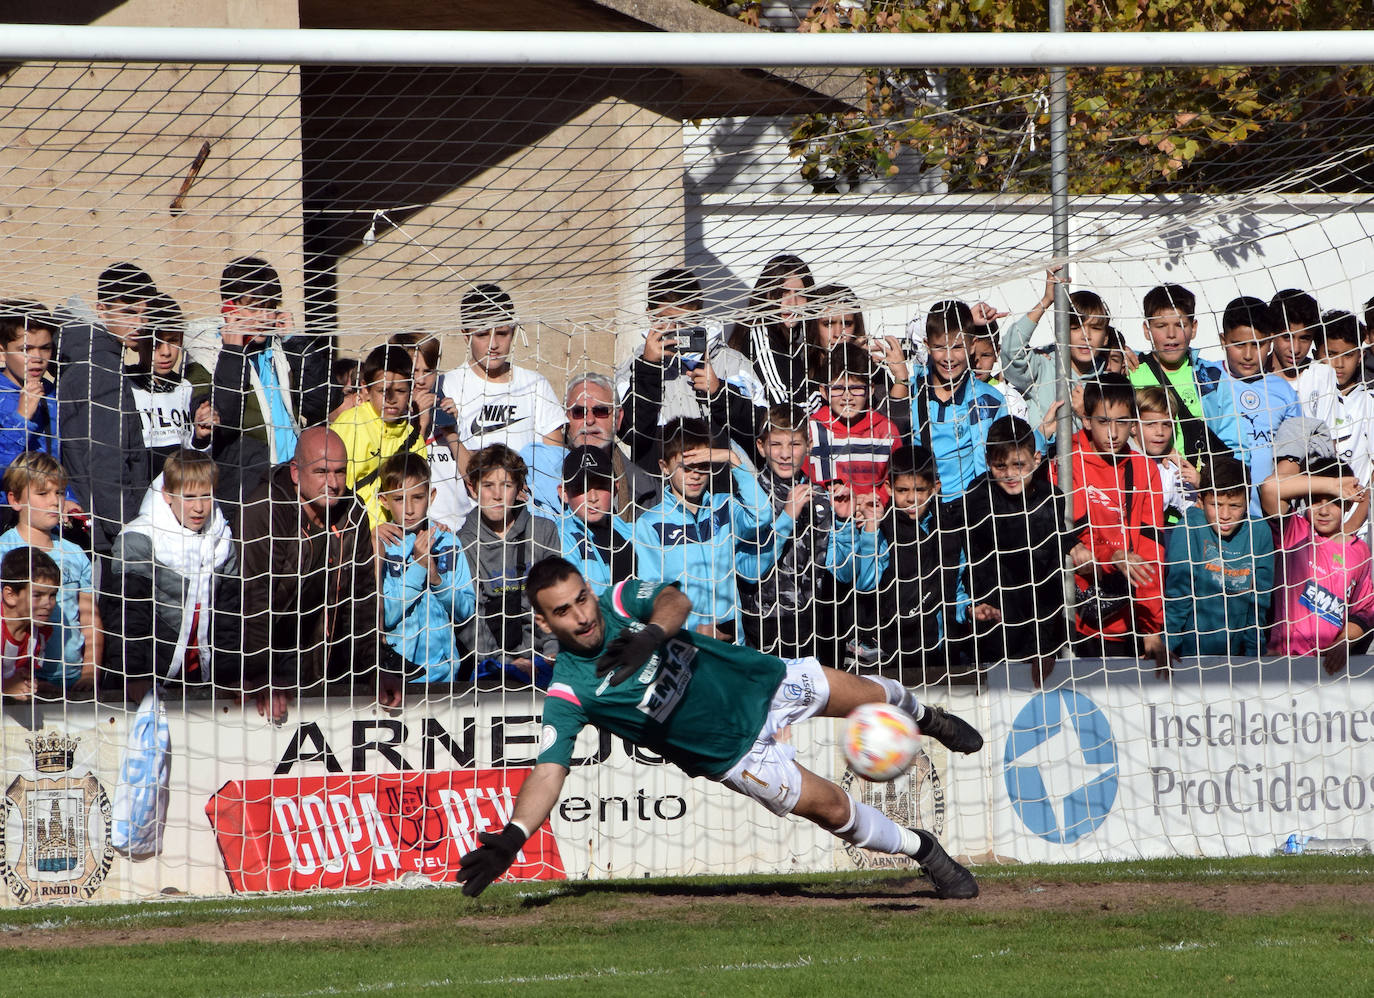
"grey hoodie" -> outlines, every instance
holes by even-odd
[[[557,652],[557,640],[543,631],[536,632],[532,610],[524,591],[525,580],[532,565],[546,557],[562,555],[562,546],[558,527],[553,521],[532,513],[525,507],[504,536],[498,536],[483,520],[479,509],[472,509],[458,534],[477,589],[477,614],[460,628],[460,639],[465,646],[475,650],[478,662],[487,659],[509,660],[529,656],[535,651],[551,661]]]

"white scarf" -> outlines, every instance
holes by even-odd
[[[182,608],[180,634],[168,678],[175,678],[181,671],[187,649],[190,645],[190,629],[193,618],[198,619],[195,646],[206,654],[210,649],[210,622],[212,614],[215,570],[223,567],[233,553],[232,533],[217,504],[213,505],[211,516],[199,531],[190,530],[176,519],[163,492],[163,477],[159,476],[147,492],[138,519],[149,535],[156,563],[176,571],[187,583],[186,601]],[[197,605],[201,608],[197,618],[194,611]]]

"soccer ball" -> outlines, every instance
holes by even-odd
[[[909,769],[919,748],[919,729],[912,716],[897,707],[882,703],[867,703],[859,706],[848,715],[843,743],[844,753],[849,767],[861,777],[874,782],[886,782],[894,779]]]

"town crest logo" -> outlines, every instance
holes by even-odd
[[[33,776],[18,775],[6,790],[3,802],[3,832],[0,836],[0,875],[19,903],[87,899],[94,895],[110,870],[114,855],[110,834],[111,804],[104,788],[91,772],[72,772],[79,738],[49,731],[26,741],[34,758]]]
[[[923,749],[918,751],[910,770],[891,781],[884,783],[871,782],[857,775],[846,765],[839,783],[842,789],[860,801],[876,808],[899,825],[927,829],[938,837],[944,829],[946,810],[945,790],[940,773],[927,753]],[[873,852],[847,843],[844,851],[859,869],[905,868],[918,866],[915,860],[905,856]]]

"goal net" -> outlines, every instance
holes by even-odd
[[[4,904],[451,881],[460,855],[509,819],[515,791],[551,737],[539,723],[555,647],[521,590],[532,564],[566,556],[601,593],[632,577],[678,584],[694,602],[689,628],[744,647],[900,679],[985,732],[982,754],[956,757],[932,742],[900,781],[870,785],[845,768],[838,721],[812,721],[789,732],[801,762],[977,862],[1269,853],[1291,836],[1359,841],[1374,803],[1368,661],[1361,639],[1374,618],[1365,498],[1374,428],[1366,362],[1371,162],[1367,67],[1076,69],[1068,75],[1069,256],[1054,256],[1049,73],[950,67],[840,70],[782,66],[514,68],[340,64],[323,57],[298,64],[12,61],[0,77],[0,228],[5,238],[0,433],[9,502],[4,568]],[[832,869],[888,863],[668,767],[655,752],[588,729],[577,742],[565,797],[512,870],[520,878]],[[1071,351],[1057,356],[1051,267],[1072,295]],[[1055,431],[1059,401],[1075,409],[1071,435]]]

